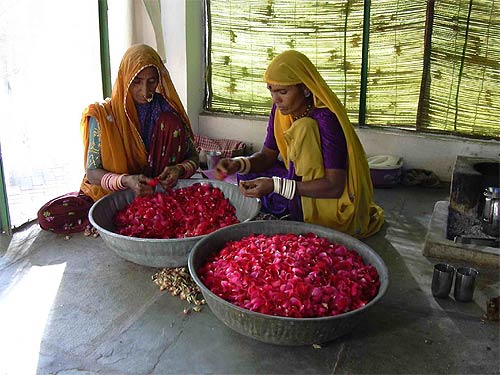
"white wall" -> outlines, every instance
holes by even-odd
[[[404,158],[404,168],[418,168],[433,171],[443,181],[451,181],[451,175],[457,155],[484,157],[500,160],[500,143],[496,141],[479,141],[450,136],[441,136],[430,134],[417,134],[406,131],[371,129],[357,129],[357,133],[363,145],[368,156],[377,155],[396,155]],[[254,151],[259,150],[264,139],[267,125],[267,118],[253,118],[242,116],[216,116],[209,114],[201,114],[199,118],[200,130],[201,135],[212,137],[235,139],[244,141]]]
[[[203,0],[160,0],[163,35],[165,40],[166,64],[180,98],[189,116],[193,130],[198,133],[199,129],[198,120],[198,115],[203,109],[204,81],[204,35]]]
[[[234,139],[244,141],[254,151],[260,149],[264,139],[267,119],[262,117],[228,116],[219,116],[203,113],[204,77],[204,35],[203,0],[161,0],[162,15],[168,67],[186,108],[195,132],[209,137]],[[442,181],[450,181],[453,167],[457,155],[485,157],[500,160],[500,141],[481,141],[449,136],[439,136],[428,134],[418,134],[407,131],[368,129],[364,128],[356,130],[368,156],[387,154],[402,156],[405,162],[404,168],[419,168],[434,171]]]
[[[357,132],[368,156],[386,154],[390,154],[402,156],[405,162],[404,168],[418,168],[430,170],[437,174],[442,181],[451,181],[451,177],[454,165],[457,155],[491,158],[496,160],[500,160],[500,142],[496,141],[481,141],[452,136],[442,136],[431,134],[414,133],[406,131],[365,129],[359,129]]]
[[[187,77],[186,30],[187,26],[186,23],[185,4],[186,0],[160,0],[162,26],[165,42],[166,66],[170,73],[174,85],[185,108],[187,107]],[[190,119],[194,115],[189,113]]]

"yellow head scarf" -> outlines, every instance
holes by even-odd
[[[268,84],[285,85],[293,85],[303,83],[312,92],[316,108],[327,107],[336,115],[342,127],[347,142],[348,166],[346,184],[343,195],[338,199],[317,199],[301,197],[304,221],[329,227],[357,237],[367,237],[377,232],[381,227],[384,221],[382,209],[373,202],[373,188],[370,176],[368,164],[365,152],[342,104],[307,57],[298,51],[288,50],[275,57],[268,67],[264,75],[264,79]],[[320,149],[314,146],[318,143],[318,134],[317,125],[314,120],[306,118],[293,122],[291,115],[283,115],[276,109],[274,124],[276,141],[281,155],[287,162],[289,156],[296,166],[297,174],[300,169],[303,181],[324,177],[324,170],[322,164],[319,170],[314,168],[307,171],[307,163],[316,159],[315,166],[321,156],[314,157],[310,155],[317,150],[321,153]],[[316,124],[313,137],[304,138],[304,127],[311,127],[311,123]],[[307,153],[294,149],[298,144]]]
[[[180,100],[166,68],[157,52],[149,46],[142,44],[138,44],[130,47],[125,53],[120,64],[116,81],[113,87],[111,98],[107,98],[104,102],[91,104],[83,112],[81,123],[81,129],[84,146],[84,163],[86,167],[89,142],[89,134],[88,120],[89,116],[96,118],[101,132],[101,156],[104,169],[111,172],[133,174],[142,173],[147,165],[147,151],[141,137],[141,125],[139,121],[132,95],[129,95],[129,87],[136,75],[146,67],[154,66],[159,72],[159,83],[157,90],[180,116],[193,137],[192,131],[188,117]],[[109,192],[96,185],[92,185],[85,176],[81,185],[81,190],[95,201]]]

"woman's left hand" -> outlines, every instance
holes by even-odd
[[[244,196],[252,198],[259,198],[265,195],[274,191],[274,183],[272,179],[273,178],[262,177],[255,179],[246,181],[242,179],[239,183],[239,189]]]
[[[171,188],[175,186],[180,176],[181,171],[179,167],[175,166],[167,166],[159,176],[157,177],[162,187],[166,190]]]

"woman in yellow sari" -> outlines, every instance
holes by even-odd
[[[360,238],[367,237],[377,232],[384,223],[383,210],[373,202],[373,190],[366,155],[343,105],[329,87],[309,59],[298,51],[290,50],[276,56],[266,70],[264,77],[273,100],[273,104],[266,137],[262,150],[248,157],[230,158],[221,159],[215,169],[216,177],[222,179],[225,175],[238,173],[240,189],[245,196],[261,198],[264,210],[279,215],[287,215],[291,219],[326,226]]]
[[[115,191],[130,189],[137,195],[153,193],[155,184],[159,183],[166,189],[174,186],[179,178],[189,178],[198,168],[199,159],[193,141],[193,134],[188,117],[174,87],[169,74],[160,57],[154,49],[144,44],[138,44],[129,48],[123,56],[111,96],[104,101],[89,105],[84,111],[81,122],[84,151],[85,174],[79,192],[71,193],[58,197],[44,205],[38,212],[39,225],[44,229],[60,233],[69,233],[83,231],[89,224],[87,216],[91,205],[100,198]]]

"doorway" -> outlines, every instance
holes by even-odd
[[[41,2],[26,0],[2,0],[0,8],[0,141],[4,173],[4,181],[11,227],[15,228],[36,218],[37,211],[47,201],[65,193],[78,190],[84,172],[80,126],[81,113],[86,105],[102,98],[98,7],[95,1],[81,0],[46,0]]]

